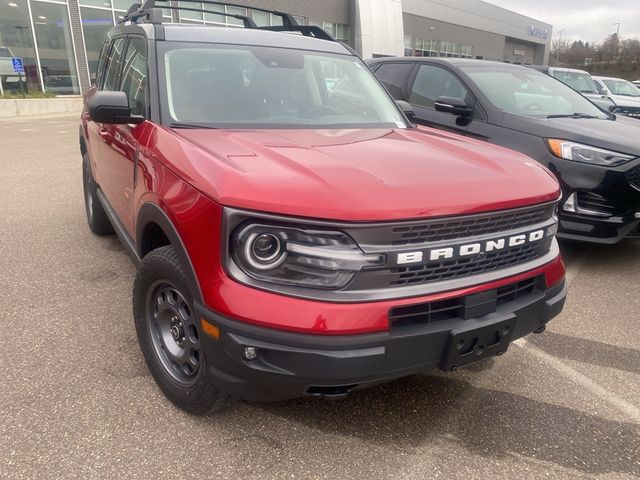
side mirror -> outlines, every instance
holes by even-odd
[[[473,110],[467,105],[465,100],[460,98],[452,97],[440,96],[436,101],[434,105],[436,111],[447,113],[462,117],[467,117],[473,114]]]
[[[409,120],[414,120],[415,118],[415,114],[412,105],[405,101],[401,100],[396,100],[396,104]]]
[[[127,95],[123,92],[119,91],[99,91],[94,94],[88,103],[89,109],[89,115],[92,120],[98,123],[115,124],[137,124],[142,122],[146,119],[139,115],[132,115]]]

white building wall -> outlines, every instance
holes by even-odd
[[[365,59],[371,58],[375,55],[400,56],[404,55],[404,32],[401,0],[354,0],[354,17],[353,26],[355,34],[355,50]]]

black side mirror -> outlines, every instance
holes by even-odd
[[[436,101],[434,105],[436,111],[453,114],[457,116],[466,117],[472,115],[473,111],[466,103],[465,99],[453,97],[441,96]]]
[[[409,120],[413,121],[415,118],[415,113],[413,109],[412,105],[405,101],[401,100],[396,100],[396,104]]]
[[[139,115],[132,115],[127,95],[123,92],[119,91],[101,91],[95,93],[88,102],[90,118],[97,123],[116,124],[137,124],[143,122],[145,118]]]

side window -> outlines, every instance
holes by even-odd
[[[467,99],[467,90],[454,74],[442,68],[432,65],[421,65],[415,80],[410,94],[409,103],[427,108],[433,109],[435,101],[442,96],[454,97],[458,98]]]
[[[143,38],[137,37],[131,37],[127,47],[120,91],[121,90],[127,94],[132,114],[141,115],[146,116],[146,92],[148,71],[147,66],[146,42]]]
[[[125,43],[125,38],[117,38],[114,42],[107,59],[102,90],[113,91],[118,89],[118,82],[120,69],[122,61],[122,56]]]
[[[406,84],[407,79],[411,72],[414,64],[408,63],[383,63],[375,72],[376,75],[387,89],[394,99],[399,100],[403,100],[403,90]]]

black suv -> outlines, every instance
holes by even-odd
[[[549,168],[559,179],[564,193],[561,203],[559,237],[572,240],[613,244],[625,238],[640,238],[640,145],[637,140],[640,130],[636,120],[603,111],[568,86],[542,73],[523,66],[476,60],[405,57],[371,60],[367,62],[395,99],[409,102],[414,110],[414,121],[420,124],[454,132],[517,150],[537,160]]]

